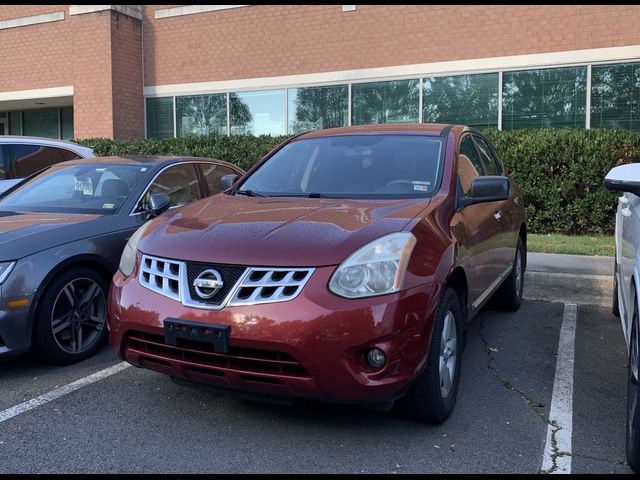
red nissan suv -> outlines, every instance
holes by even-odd
[[[526,256],[526,226],[520,190],[506,175],[494,148],[478,131],[464,126],[415,124],[400,124],[330,129],[305,133],[287,140],[265,156],[241,179],[231,176],[221,179],[226,192],[170,212],[142,226],[130,239],[111,287],[108,312],[111,344],[119,356],[132,364],[181,379],[277,399],[300,397],[333,402],[365,404],[387,410],[395,403],[404,413],[430,423],[442,423],[453,410],[457,394],[466,325],[493,295],[507,309],[516,310],[521,303]]]

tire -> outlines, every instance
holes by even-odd
[[[72,268],[57,275],[45,289],[38,306],[34,323],[33,342],[35,353],[48,363],[59,364],[68,364],[77,362],[92,356],[105,341],[107,336],[106,320],[108,285],[104,278],[94,270],[86,268]]]
[[[614,256],[614,274],[613,283],[612,306],[612,312],[616,317],[620,317],[619,305],[618,294],[617,268],[617,259],[616,261],[617,256]]]
[[[517,311],[521,305],[523,292],[526,251],[521,238],[519,237],[516,249],[516,254],[514,259],[512,271],[494,295],[494,303],[500,308],[510,311]]]
[[[425,369],[416,380],[404,396],[397,401],[395,408],[398,413],[404,416],[430,424],[441,424],[449,417],[455,406],[460,378],[460,374],[463,331],[462,312],[457,294],[452,288],[446,287],[442,294],[437,311]]]
[[[628,368],[627,389],[627,411],[626,434],[626,455],[630,468],[636,473],[640,473],[640,383],[638,379],[638,318],[637,305],[634,304],[631,335],[630,340]]]

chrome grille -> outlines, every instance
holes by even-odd
[[[183,263],[178,261],[164,259],[143,255],[140,268],[139,279],[140,284],[149,289],[163,295],[178,301],[181,301],[180,282],[183,267]]]
[[[311,268],[286,268],[252,267],[212,264],[196,264],[150,256],[143,254],[138,278],[141,285],[157,293],[181,302],[184,306],[214,310],[218,310],[228,306],[238,306],[282,302],[294,299],[304,287],[315,269]],[[228,283],[222,297],[217,297],[211,302],[204,301],[194,295],[190,286],[193,282],[195,273],[205,269],[216,269]]]
[[[254,267],[241,279],[232,296],[229,305],[233,306],[254,304],[261,303],[270,303],[287,301],[296,297],[300,292],[308,280],[314,270],[307,268],[302,269],[298,268],[262,268]]]

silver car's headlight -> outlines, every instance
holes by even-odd
[[[346,259],[333,274],[329,284],[329,289],[338,295],[348,298],[359,298],[397,292],[402,288],[409,258],[416,243],[416,237],[409,232],[401,232],[383,236],[363,246]]]
[[[1,286],[6,279],[7,279],[15,265],[16,261],[12,262],[0,262],[0,284]]]
[[[135,267],[137,247],[140,239],[146,231],[151,222],[147,222],[138,229],[129,239],[123,251],[119,265],[119,269],[123,275],[128,276],[132,274]]]

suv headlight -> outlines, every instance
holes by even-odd
[[[7,279],[15,265],[16,261],[12,262],[0,262],[0,284],[1,286],[6,279]]]
[[[347,258],[337,269],[332,276],[328,288],[335,294],[348,298],[359,298],[397,292],[402,288],[409,258],[416,243],[416,237],[411,232],[401,232],[383,236],[363,246]]]
[[[137,248],[139,241],[151,223],[152,222],[147,222],[138,229],[129,239],[123,251],[119,265],[119,269],[123,275],[130,276],[133,272],[135,268],[136,256]]]

